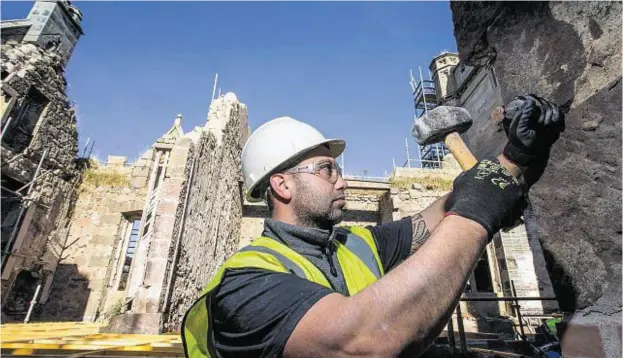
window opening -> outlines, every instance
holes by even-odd
[[[2,140],[17,153],[21,152],[29,146],[34,135],[35,128],[40,119],[43,112],[49,101],[42,93],[32,86],[28,92],[16,116],[11,121],[8,127],[2,137]]]
[[[140,222],[141,222],[140,218],[132,221],[131,228],[129,235],[128,243],[124,257],[124,262],[122,268],[120,280],[118,290],[124,290],[126,289],[130,271],[137,246],[139,235]]]
[[[22,197],[14,192],[26,185],[6,175],[1,175],[1,201],[0,205],[1,215],[1,249],[3,253],[14,229],[20,223],[21,219],[19,216],[23,203]]]

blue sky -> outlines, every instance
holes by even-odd
[[[94,154],[104,160],[110,153],[135,158],[170,128],[177,113],[184,115],[183,127],[186,131],[205,124],[215,73],[219,73],[219,84],[224,92],[233,91],[248,108],[251,129],[273,118],[288,115],[311,124],[330,137],[340,137],[346,139],[345,168],[347,173],[381,174],[392,169],[392,158],[401,163],[406,159],[404,137],[408,137],[412,157],[417,154],[415,142],[410,134],[413,117],[411,90],[408,81],[409,69],[421,66],[426,77],[431,59],[442,51],[456,51],[448,1],[438,2],[244,2],[76,2],[83,13],[84,35],[79,41],[67,69],[70,97],[78,106],[79,136],[82,144],[90,137],[95,143]],[[25,18],[33,2],[2,1],[2,19]]]

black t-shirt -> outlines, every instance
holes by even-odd
[[[286,343],[295,327],[308,310],[321,298],[335,291],[292,274],[275,272],[256,268],[226,269],[219,289],[216,293],[212,308],[216,347],[223,358],[236,357],[276,357],[281,356]],[[375,239],[384,271],[388,272],[409,256],[412,238],[412,230],[411,217],[394,222],[369,227]]]

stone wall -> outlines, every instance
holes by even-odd
[[[343,221],[340,225],[349,226],[361,226],[376,225],[381,223],[380,206],[381,197],[388,192],[390,185],[384,182],[380,182],[359,180],[347,180],[347,188],[345,191],[347,205],[346,203]]]
[[[472,64],[492,63],[498,78],[504,104],[520,93],[536,93],[556,102],[568,110],[566,130],[553,149],[543,176],[530,192],[535,218],[534,233],[541,240],[561,309],[576,313],[566,320],[571,324],[568,339],[562,339],[566,356],[596,356],[619,357],[621,353],[621,68],[621,2],[481,3],[451,3],[456,38],[462,61]],[[504,143],[503,132],[483,139],[483,146],[471,148],[477,152],[499,152]],[[576,346],[568,344],[578,337],[583,337]]]
[[[68,221],[75,201],[75,188],[81,177],[75,161],[78,147],[75,112],[66,94],[66,85],[61,57],[55,51],[45,51],[34,45],[8,41],[2,44],[0,57],[2,74],[0,112],[3,128],[9,123],[3,136],[1,156],[2,168],[2,249],[13,237],[11,253],[7,258],[2,274],[2,298],[3,312],[19,320],[23,319],[37,284],[43,285],[42,298],[47,297],[59,257],[57,247],[66,237]],[[27,195],[28,188],[23,187],[35,177],[36,169],[43,156],[41,167],[31,192]],[[21,277],[19,286],[13,286],[17,276]],[[21,188],[21,197],[13,192]],[[20,223],[20,212],[23,218]]]
[[[180,138],[170,150],[162,181],[156,189],[156,193],[150,192],[150,196],[156,195],[157,203],[153,210],[153,223],[149,223],[149,203],[145,207],[142,224],[144,228],[152,224],[151,235],[148,229],[142,229],[135,259],[136,263],[132,268],[127,296],[132,300],[132,313],[161,315],[161,301],[166,289],[167,274],[166,270],[169,260],[170,251],[174,241],[174,226],[178,209],[183,202],[184,197],[180,195],[187,179],[185,169],[187,165],[191,148],[193,144],[190,138]],[[152,327],[151,333],[158,333],[157,327]],[[160,149],[158,144],[154,144],[154,150]]]
[[[50,165],[63,168],[72,167],[77,154],[78,148],[75,111],[66,94],[66,82],[64,78],[64,69],[61,56],[54,51],[45,51],[32,44],[19,44],[10,41],[3,45],[0,57],[2,61],[1,67],[7,77],[2,81],[3,95],[7,104],[6,111],[3,115],[3,124],[10,116],[12,120],[7,131],[7,136],[3,136],[3,149],[17,153],[22,152],[27,149],[26,153],[38,153],[38,157],[46,150]],[[33,133],[32,137],[15,132],[9,137],[9,131],[18,126],[24,125],[24,121],[19,121],[25,114],[20,115],[24,104],[27,100],[39,95],[43,96],[41,106],[31,107],[29,111],[41,111],[40,118],[34,123],[34,127],[22,128]],[[12,98],[16,98],[13,104],[9,103]],[[17,97],[10,93],[16,93]],[[38,93],[29,92],[32,90]]]
[[[123,298],[124,289],[119,288],[121,264],[128,237],[128,223],[139,217],[143,208],[146,189],[146,177],[141,174],[148,171],[150,151],[133,166],[126,166],[125,160],[116,162],[114,157],[109,157],[108,164],[99,166],[96,164],[85,172],[66,238],[58,248],[61,257],[51,290],[49,298],[41,302],[43,306],[39,319],[47,321],[92,321],[103,317],[107,309],[115,301]]]
[[[186,182],[180,198],[186,197],[186,191],[190,191],[186,208],[182,205],[178,208],[173,236],[180,238],[177,254],[173,249],[168,269],[174,268],[172,279],[170,297],[164,304],[167,315],[164,327],[164,331],[178,331],[184,314],[200,293],[218,268],[239,246],[242,211],[241,171],[240,162],[241,151],[248,135],[247,113],[246,106],[238,101],[233,92],[212,101],[205,130],[194,150],[186,170],[188,179],[193,164],[194,176]]]
[[[251,243],[255,239],[261,235],[263,231],[265,218],[271,217],[267,206],[264,202],[256,203],[250,203],[245,200],[243,204],[239,246],[241,248]]]
[[[514,285],[517,295],[525,297],[554,297],[553,287],[548,274],[541,246],[538,241],[531,240],[527,234],[525,225],[521,225],[507,232],[500,232],[500,238],[503,249],[503,256],[498,258],[501,263],[500,267],[502,278],[502,291],[507,295],[512,295],[511,280]],[[541,314],[558,310],[558,305],[552,301],[527,301],[521,303],[522,313],[533,314]]]

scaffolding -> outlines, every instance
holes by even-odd
[[[413,76],[413,72],[410,70],[410,84],[412,89],[415,113],[414,114],[414,121],[436,107],[438,104],[436,89],[434,81],[429,77],[428,81],[423,79],[421,67],[419,69],[419,82]],[[442,142],[424,146],[419,146],[419,161],[422,168],[435,169],[441,169],[444,156],[450,152]]]

